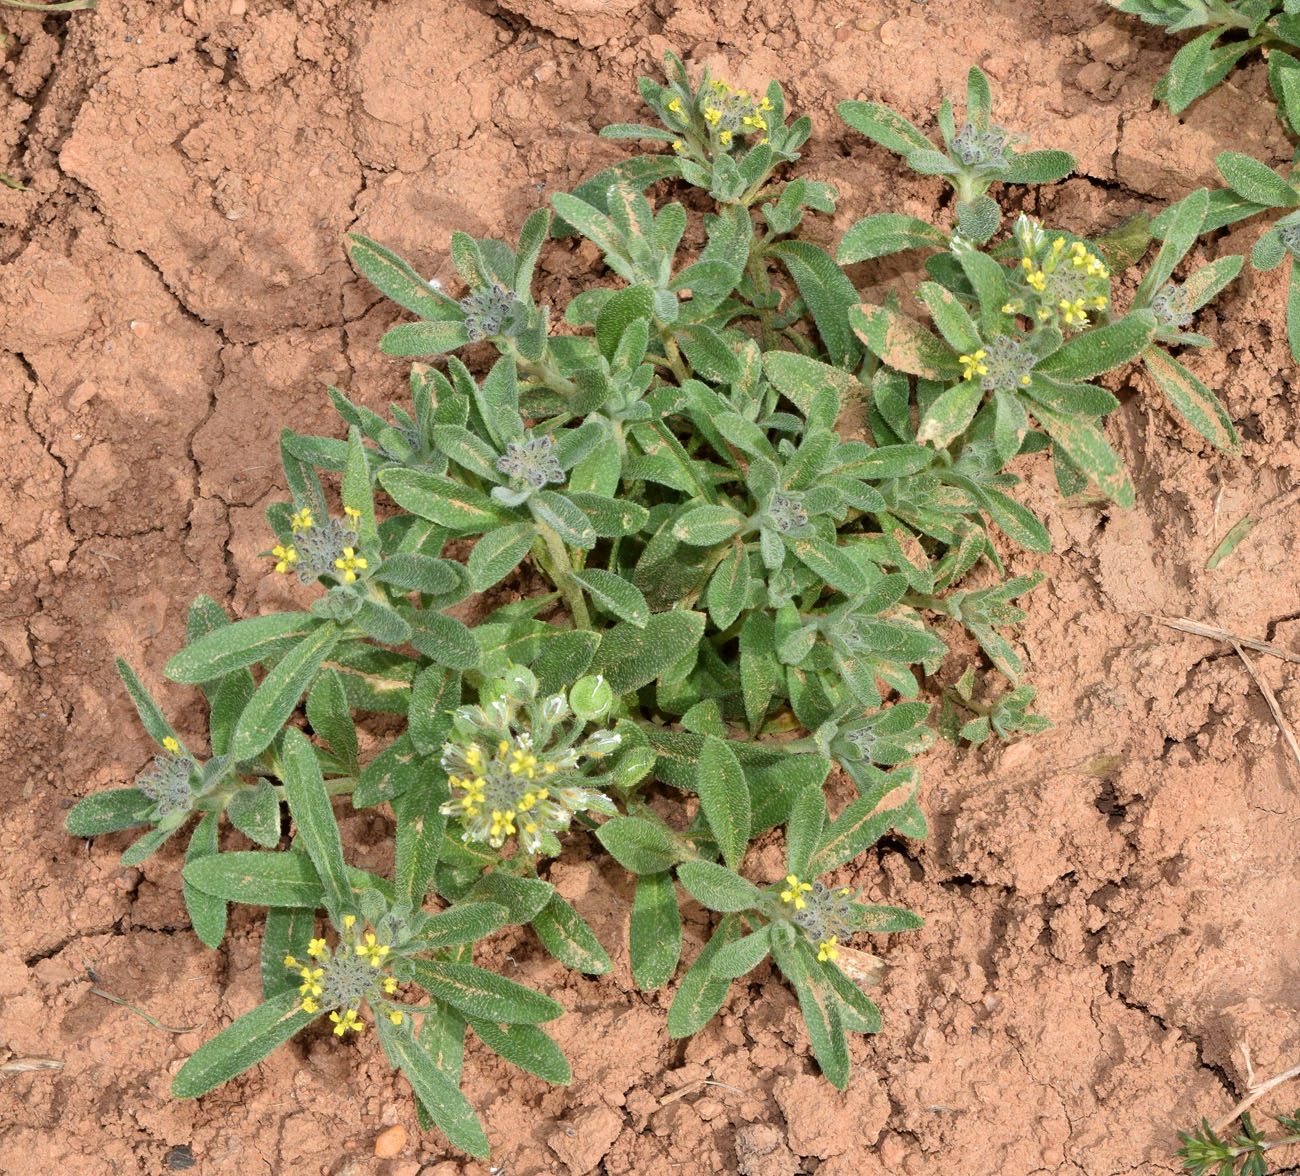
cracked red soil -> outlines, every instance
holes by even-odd
[[[640,117],[633,81],[671,48],[744,84],[776,76],[816,127],[803,167],[841,190],[840,213],[809,231],[828,242],[863,214],[890,209],[931,217],[941,193],[834,120],[838,99],[884,100],[921,123],[976,60],[992,75],[1006,123],[1079,157],[1080,177],[1029,197],[1030,210],[1086,234],[1213,180],[1212,154],[1231,147],[1279,164],[1289,157],[1257,62],[1179,120],[1149,99],[1171,48],[1097,3],[910,0],[654,0],[389,0],[373,5],[275,0],[102,0],[98,12],[55,21],[4,9],[0,164],[31,190],[0,189],[0,395],[6,496],[0,531],[0,786],[3,790],[0,1046],[63,1063],[0,1084],[0,1172],[162,1173],[186,1144],[206,1176],[255,1172],[449,1176],[485,1172],[416,1130],[409,1093],[366,1039],[345,1048],[310,1034],[198,1103],[169,1099],[170,1076],[197,1044],[257,999],[259,923],[241,910],[221,952],[206,951],[186,928],[175,847],[136,870],[117,866],[125,836],[78,843],[62,834],[64,811],[86,792],[131,781],[151,754],[110,661],[127,655],[192,740],[202,731],[196,692],[166,684],[160,666],[182,642],[187,603],[204,590],[243,616],[284,606],[293,590],[266,570],[263,506],[283,495],[275,444],[280,426],[334,433],[327,383],[376,408],[403,396],[404,366],[373,347],[394,314],[348,267],[341,237],[353,226],[407,254],[427,275],[450,278],[449,232],[512,235],[530,209],[620,156],[598,127]],[[1242,1043],[1263,1076],[1300,1054],[1298,775],[1244,669],[1224,647],[1157,627],[1146,614],[1187,615],[1300,650],[1295,511],[1265,523],[1213,574],[1200,570],[1231,522],[1295,484],[1297,380],[1284,338],[1282,277],[1248,273],[1201,318],[1217,349],[1189,361],[1224,398],[1246,442],[1233,460],[1200,446],[1133,373],[1112,383],[1124,404],[1107,425],[1133,472],[1139,500],[1131,512],[1058,502],[1045,463],[1023,461],[1024,499],[1049,520],[1055,554],[1010,557],[1013,570],[1045,569],[1022,636],[1052,733],[1005,748],[935,752],[924,762],[929,841],[887,843],[844,877],[925,914],[926,929],[873,945],[887,956],[881,1035],[854,1041],[854,1083],[839,1095],[817,1078],[791,994],[764,969],[736,988],[724,1014],[684,1045],[666,1036],[667,993],[634,992],[624,949],[628,878],[576,844],[551,875],[615,953],[615,972],[598,982],[562,972],[524,934],[495,941],[484,962],[554,993],[570,1012],[553,1029],[573,1063],[574,1084],[555,1090],[472,1050],[465,1083],[508,1175],[737,1172],[750,1176],[1028,1176],[1174,1172],[1175,1129],[1223,1112],[1246,1081]],[[557,244],[545,256],[539,293],[562,307],[594,255]],[[345,818],[360,864],[382,866],[391,849],[391,822],[374,812]],[[867,297],[919,272],[908,258],[853,270]],[[1289,716],[1300,722],[1296,667],[1258,658]],[[170,1034],[89,992],[95,982],[178,1028]],[[1250,225],[1200,247],[1198,260],[1250,248]],[[397,1122],[409,1131],[400,1156],[374,1159],[374,1137]],[[755,875],[780,871],[776,845],[750,858]],[[708,929],[700,912],[686,930],[689,958]],[[971,653],[958,639],[946,681]]]

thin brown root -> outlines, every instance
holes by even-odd
[[[1185,618],[1174,619],[1148,614],[1151,618],[1159,623],[1183,632],[1225,642],[1232,646],[1261,692],[1268,706],[1275,723],[1286,742],[1296,764],[1300,769],[1300,746],[1287,723],[1275,695],[1266,681],[1260,676],[1252,662],[1245,652],[1246,647],[1295,663],[1300,663],[1300,656],[1272,644],[1242,637],[1222,629]]]
[[[660,1108],[680,1099],[693,1092],[702,1086],[714,1086],[721,1087],[740,1095],[746,1093],[739,1088],[725,1083],[706,1079],[699,1079],[686,1083],[681,1087],[662,1098],[659,1103]]]
[[[174,1034],[182,1034],[192,1032],[202,1027],[206,1023],[207,1017],[196,1026],[182,1027],[169,1026],[125,1000],[96,987],[91,987],[91,993],[121,1006],[138,1015],[153,1026],[166,1032]]]

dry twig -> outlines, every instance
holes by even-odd
[[[1149,614],[1151,618],[1164,625],[1186,633],[1218,640],[1267,653],[1278,658],[1300,664],[1300,655],[1270,643],[1243,637],[1219,628],[1184,618],[1170,618]]]
[[[1219,628],[1199,623],[1185,618],[1175,619],[1153,616],[1156,621],[1169,627],[1195,635],[1226,642],[1232,646],[1261,692],[1277,726],[1287,744],[1296,763],[1300,768],[1300,745],[1289,728],[1276,697],[1267,682],[1259,675],[1243,647],[1248,647],[1293,662],[1300,663],[1300,656],[1272,644],[1238,636]]]
[[[1222,1131],[1267,1092],[1284,1082],[1300,1076],[1300,1065],[1298,1065],[1257,1085],[1250,1086],[1248,1094],[1244,1097],[1228,1112],[1211,1126],[1215,1133]]]

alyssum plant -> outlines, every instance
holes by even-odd
[[[555,1000],[474,964],[474,944],[504,925],[527,924],[558,961],[589,974],[611,967],[606,948],[543,876],[565,837],[591,836],[637,879],[628,935],[632,976],[647,991],[669,982],[679,965],[683,895],[720,914],[713,935],[681,979],[668,1018],[673,1036],[692,1035],[722,1007],[731,983],[770,957],[796,993],[821,1070],[839,1088],[849,1079],[847,1031],[874,1032],[881,1016],[861,986],[872,971],[851,937],[918,927],[912,912],[869,901],[838,873],[886,834],[925,835],[913,758],[934,740],[919,682],[945,659],[944,625],[965,627],[1010,687],[979,691],[970,669],[947,695],[944,731],[973,740],[1042,728],[1010,629],[1037,575],[1005,577],[994,530],[1033,552],[1051,547],[1044,525],[1012,496],[1011,459],[1050,448],[1060,485],[1131,503],[1134,490],[1098,422],[1118,401],[1090,379],[1140,356],[1171,374],[1175,403],[1198,428],[1231,430],[1214,398],[1157,345],[1182,340],[1162,307],[1175,300],[1189,314],[1226,281],[1231,264],[1180,288],[1167,281],[1203,224],[1206,193],[1184,200],[1132,310],[1115,314],[1108,256],[1088,242],[1021,216],[1007,236],[989,185],[1058,179],[1072,164],[1062,152],[1016,153],[1013,137],[991,121],[987,79],[974,69],[962,127],[946,102],[939,118],[945,153],[885,107],[846,102],[844,119],[927,173],[948,176],[959,193],[958,233],[888,212],[857,223],[839,248],[842,264],[912,248],[930,251],[919,295],[938,334],[889,304],[865,305],[839,263],[794,234],[806,213],[834,209],[829,185],[783,174],[811,132],[807,118],[787,123],[780,86],[753,95],[706,76],[694,85],[670,54],[667,85],[640,83],[660,126],[612,126],[605,134],[668,144],[604,172],[527,219],[517,246],[454,234],[451,253],[468,291],[456,300],[379,244],[353,237],[352,259],[373,284],[416,317],[383,337],[390,355],[430,356],[485,342],[495,357],[480,379],[458,358],[412,367],[411,404],[386,419],[332,391],[348,439],[281,435],[289,500],[268,510],[275,570],[320,588],[310,610],[230,621],[213,601],[200,597],[168,676],[203,687],[211,705],[209,756],[189,750],[125,664],[121,672],[160,754],[136,786],[85,798],[67,821],[78,836],[149,825],[123,860],[138,863],[197,815],[183,876],[195,932],[217,947],[230,901],[267,907],[261,1003],[196,1051],[175,1077],[175,1093],[195,1097],[239,1073],[321,1017],[339,1038],[373,1022],[384,1054],[411,1079],[421,1119],[476,1156],[488,1142],[459,1086],[466,1029],[506,1058],[554,1083],[568,1080],[569,1064],[540,1025],[563,1012]],[[532,295],[534,263],[550,235],[590,238],[619,282],[582,292],[563,311],[570,332],[557,335]],[[343,795],[355,809],[390,804],[397,824],[394,877],[349,868],[330,800]],[[715,201],[699,256],[683,261],[684,205],[643,195],[661,179],[702,188]],[[745,852],[758,836],[783,827],[787,859],[779,877],[749,877]],[[507,580],[526,594],[468,627],[447,610]],[[402,731],[363,763],[355,714],[401,716]],[[859,795],[832,816],[823,785],[838,764]],[[843,408],[865,403],[867,428],[849,440],[835,430]],[[262,850],[219,849],[221,815]],[[664,796],[684,797],[690,823],[665,820]],[[340,500],[326,493],[319,471],[338,477]],[[295,832],[284,845],[282,805]]]
[[[1177,114],[1214,88],[1241,62],[1257,50],[1267,55],[1269,83],[1283,128],[1291,135],[1300,135],[1300,0],[1110,0],[1114,7],[1173,33],[1205,29],[1178,51],[1155,93]],[[1285,260],[1291,260],[1286,322],[1292,356],[1300,362],[1300,270],[1295,263],[1300,251],[1300,150],[1296,151],[1285,179],[1265,163],[1238,152],[1226,151],[1216,156],[1216,165],[1228,188],[1212,192],[1203,231],[1207,232],[1265,212],[1280,213],[1257,240],[1251,254],[1252,265],[1259,270],[1273,270]],[[1166,224],[1159,217],[1153,229],[1159,235]]]

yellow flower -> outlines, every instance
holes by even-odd
[[[390,995],[394,993],[398,985],[396,978],[392,976],[386,976],[383,981],[383,988],[385,993]]]
[[[350,929],[356,924],[356,916],[350,914],[344,916],[342,921],[345,929]]]
[[[322,994],[322,986],[317,982],[323,974],[323,969],[319,968],[313,969],[305,965],[299,970],[304,983],[298,988],[301,995],[315,997]]]
[[[719,142],[724,147],[729,147],[732,140],[732,133],[724,129],[719,135]]]
[[[353,547],[344,547],[342,558],[337,558],[334,562],[336,568],[342,570],[344,582],[349,583],[356,581],[358,577],[356,573],[358,569],[363,570],[367,568],[369,562],[363,557],[358,557]]]
[[[794,905],[796,910],[803,910],[807,905],[803,895],[813,889],[810,883],[800,881],[796,875],[790,873],[785,880],[787,888],[780,892],[781,901]]]
[[[295,512],[291,518],[291,530],[295,533],[309,529],[314,525],[314,519],[311,510],[307,508],[302,508]]]
[[[710,125],[715,126],[718,124],[721,118],[721,111],[712,107],[704,107],[703,114],[705,119]]]
[[[1072,301],[1062,298],[1059,303],[1063,318],[1066,324],[1083,323],[1088,318],[1084,308],[1085,298],[1079,297]]]
[[[180,752],[180,746],[178,742],[175,738],[168,736],[163,739],[162,746],[169,752],[176,754]]]
[[[489,831],[489,837],[492,843],[498,846],[503,842],[505,838],[512,835],[516,832],[515,823],[515,812],[512,808],[504,811],[495,810],[491,811],[491,825]]]
[[[343,508],[345,516],[351,521],[355,522],[360,520],[362,512],[358,509],[346,506]]]
[[[765,112],[771,111],[773,109],[773,105],[767,97],[765,97],[758,103],[758,110]]]
[[[287,547],[277,544],[272,550],[271,555],[276,558],[275,571],[280,574],[286,573],[292,565],[298,562],[298,554],[293,544]]]
[[[404,1014],[398,1010],[392,1010],[387,1014],[392,1024],[397,1025],[403,1024]]]
[[[681,152],[683,148],[682,140],[676,139],[671,143],[672,150],[676,152]]]
[[[298,961],[291,955],[286,955],[283,961],[285,968],[293,968],[298,966]]]
[[[987,356],[987,350],[980,348],[970,355],[963,354],[958,357],[960,363],[963,367],[963,379],[970,380],[977,374],[982,376],[988,373],[988,367],[983,361]]]
[[[341,1018],[337,1011],[331,1013],[329,1018],[335,1025],[333,1033],[340,1038],[344,1036],[346,1030],[350,1028],[359,1033],[364,1026],[354,1009],[345,1010]]]
[[[364,938],[366,943],[357,945],[355,949],[357,955],[368,959],[372,967],[378,967],[391,950],[388,946],[377,944],[375,935],[371,932],[367,932]]]
[[[309,1013],[314,1013],[319,1011],[320,1006],[312,997],[304,997],[301,1003],[302,1010]]]
[[[1030,375],[1026,374],[1020,378],[1020,382],[1022,386],[1028,386],[1032,383]]]
[[[310,940],[307,951],[310,955],[316,958],[322,958],[326,953],[326,941],[322,938],[315,938]]]
[[[837,947],[837,936],[832,935],[830,938],[819,942],[818,947],[817,959],[821,962],[833,962],[837,961],[839,955],[839,951]]]
[[[674,97],[668,102],[667,107],[668,110],[675,114],[680,115],[682,111],[682,106],[680,97]]]

